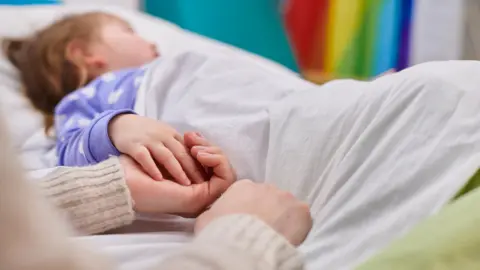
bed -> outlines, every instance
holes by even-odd
[[[0,27],[0,37],[21,37],[48,24],[56,18],[69,13],[76,13],[94,10],[102,10],[119,15],[129,21],[139,34],[156,43],[161,53],[173,55],[192,49],[199,50],[213,54],[218,53],[231,53],[280,73],[297,76],[296,74],[280,65],[260,57],[222,43],[211,40],[183,30],[173,24],[133,10],[112,6],[27,6],[23,7],[0,5],[0,17],[10,24]],[[20,156],[24,166],[33,180],[37,179],[47,173],[55,167],[56,161],[54,145],[54,139],[46,135],[43,128],[41,115],[31,108],[30,104],[22,94],[18,76],[15,70],[2,54],[0,61],[0,97],[1,107],[7,119],[11,139]],[[135,226],[135,231],[154,230],[161,230],[163,233],[133,234],[127,234],[131,228],[126,228],[117,234],[89,237],[79,237],[77,241],[86,242],[110,255],[119,263],[120,269],[145,269],[162,258],[162,255],[172,251],[191,239],[190,234],[192,221],[169,216],[153,217],[140,216],[141,222]],[[155,220],[154,224],[148,220]]]
[[[0,36],[22,36],[49,23],[52,19],[67,13],[99,9],[114,13],[126,18],[141,35],[157,43],[162,54],[180,54],[186,51],[195,50],[210,54],[231,54],[283,76],[297,76],[296,74],[281,66],[270,61],[229,46],[185,31],[172,24],[135,11],[112,7],[36,6],[26,7],[0,6],[0,17],[6,21],[15,23],[0,27]],[[26,169],[33,180],[49,171],[56,163],[53,139],[44,134],[41,116],[32,109],[21,93],[21,88],[15,70],[3,57],[0,62],[0,101],[8,122],[13,142]],[[139,233],[117,234],[77,238],[77,240],[92,245],[113,257],[119,264],[120,269],[144,269],[190,240],[191,221],[169,216],[140,218],[145,221],[154,220],[154,227],[163,232],[159,233]],[[405,71],[402,76],[410,75],[431,78],[439,78],[446,84],[450,84],[464,91],[477,91],[480,81],[477,76],[480,72],[479,62],[441,62],[423,65]],[[326,265],[334,267],[329,269],[340,269],[336,265],[342,265],[342,258],[333,251],[326,252],[322,243],[313,243],[303,249],[307,254],[308,269],[318,269]],[[327,85],[327,90],[343,85],[351,85],[350,81],[337,81]],[[322,262],[314,259],[325,257],[328,252],[331,252],[332,262]],[[353,256],[357,262],[372,253]],[[381,234],[376,234],[378,243],[386,244],[381,238]],[[346,250],[352,254],[357,251]]]
[[[92,10],[102,10],[120,15],[129,21],[138,33],[157,44],[161,54],[167,55],[177,54],[187,50],[195,49],[213,54],[218,53],[229,53],[240,55],[258,64],[267,66],[273,70],[290,75],[294,73],[280,65],[260,57],[230,46],[203,37],[183,30],[173,24],[136,11],[112,6],[77,6],[73,5],[63,6],[32,6],[22,7],[1,5],[0,14],[5,21],[15,23],[0,28],[0,36],[13,37],[20,37],[46,25],[56,18],[68,13],[81,12]],[[27,170],[37,170],[49,168],[55,165],[55,155],[53,150],[53,141],[45,135],[42,129],[42,120],[40,115],[31,109],[30,105],[20,93],[21,88],[15,70],[2,55],[0,62],[0,83],[3,106],[8,115],[8,122],[11,127],[14,144],[19,150]]]

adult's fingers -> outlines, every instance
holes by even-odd
[[[172,139],[165,142],[165,146],[169,149],[179,163],[180,163],[183,170],[190,178],[194,183],[203,183],[206,179],[205,173],[201,167],[197,163],[193,157],[189,153],[187,148],[180,142]]]
[[[133,150],[129,152],[131,153],[126,153],[130,156],[140,165],[147,174],[151,176],[154,180],[159,181],[163,180],[163,176],[147,148],[143,146],[138,146]]]
[[[149,146],[149,149],[156,161],[160,164],[164,166],[167,171],[171,174],[175,181],[183,185],[190,185],[191,182],[184,171],[181,165],[172,152],[165,146],[161,144],[158,144],[154,146]]]
[[[222,150],[218,147],[214,146],[208,146],[210,147],[204,146],[193,146],[190,151],[192,156],[196,157],[197,156],[199,152],[206,152],[212,154],[218,154],[222,155],[223,154]]]
[[[208,149],[198,152],[197,156],[197,160],[204,166],[213,168],[214,175],[222,179],[229,181],[233,181],[234,174],[232,169],[227,159],[224,155],[212,153],[208,152]]]
[[[226,192],[231,185],[235,182],[235,179],[233,175],[232,176],[226,177],[225,176],[213,177],[212,180],[207,183],[208,185],[208,192],[209,196],[207,202],[206,202],[208,207],[209,206],[215,202],[222,194]]]

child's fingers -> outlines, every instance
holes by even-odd
[[[183,141],[185,146],[188,148],[190,148],[195,145],[193,141],[194,139],[195,133],[193,132],[186,132],[183,137]]]
[[[201,166],[199,166],[195,159],[191,155],[186,147],[182,143],[177,140],[168,140],[164,142],[165,146],[169,149],[179,163],[183,169],[182,171],[186,173],[186,175],[190,178],[192,183],[202,183],[206,181],[206,177]]]
[[[190,185],[191,182],[184,171],[181,165],[172,152],[167,148],[163,145],[158,145],[155,147],[151,147],[150,150],[153,156],[158,163],[164,166],[167,171],[171,174],[175,181],[183,185]]]
[[[126,153],[128,154],[139,164],[148,175],[154,179],[154,180],[159,181],[163,180],[163,176],[147,148],[143,146],[140,146],[130,153]]]
[[[211,146],[211,143],[199,133],[193,132],[187,132],[189,133],[185,133],[184,137],[185,145],[188,147],[192,147],[197,145],[202,146]]]

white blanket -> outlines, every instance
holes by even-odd
[[[268,148],[269,120],[268,108],[274,102],[278,101],[299,90],[299,83],[303,89],[308,87],[315,89],[316,87],[304,82],[295,76],[286,76],[286,73],[280,73],[257,64],[242,56],[236,57],[231,55],[219,53],[215,55],[191,51],[175,57],[164,57],[152,64],[142,84],[141,89],[137,97],[136,111],[140,114],[165,121],[174,127],[180,132],[195,130],[201,131],[203,135],[214,140],[217,145],[226,150],[233,164],[238,170],[239,178],[265,179],[265,159]]]
[[[310,269],[349,269],[406,231],[420,220],[430,215],[447,203],[475,171],[480,163],[480,96],[476,91],[463,91],[459,86],[435,77],[409,71],[385,77],[372,82],[344,80],[318,87],[294,77],[287,77],[240,59],[218,55],[214,57],[195,52],[190,52],[174,58],[165,58],[154,63],[147,74],[138,96],[136,107],[138,113],[167,122],[180,131],[197,130],[224,149],[241,177],[273,183],[293,193],[310,204],[315,221],[314,229],[303,247]]]

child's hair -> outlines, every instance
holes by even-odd
[[[68,54],[66,48],[70,42],[77,39],[88,42],[99,38],[99,26],[106,21],[116,20],[126,23],[116,16],[100,12],[91,12],[87,13],[66,16],[31,36],[19,39],[7,38],[3,40],[4,51],[10,62],[18,69],[25,93],[35,108],[44,114],[44,122],[46,131],[53,126],[53,117],[55,106],[69,93],[85,85],[93,78],[89,78],[87,70]]]

